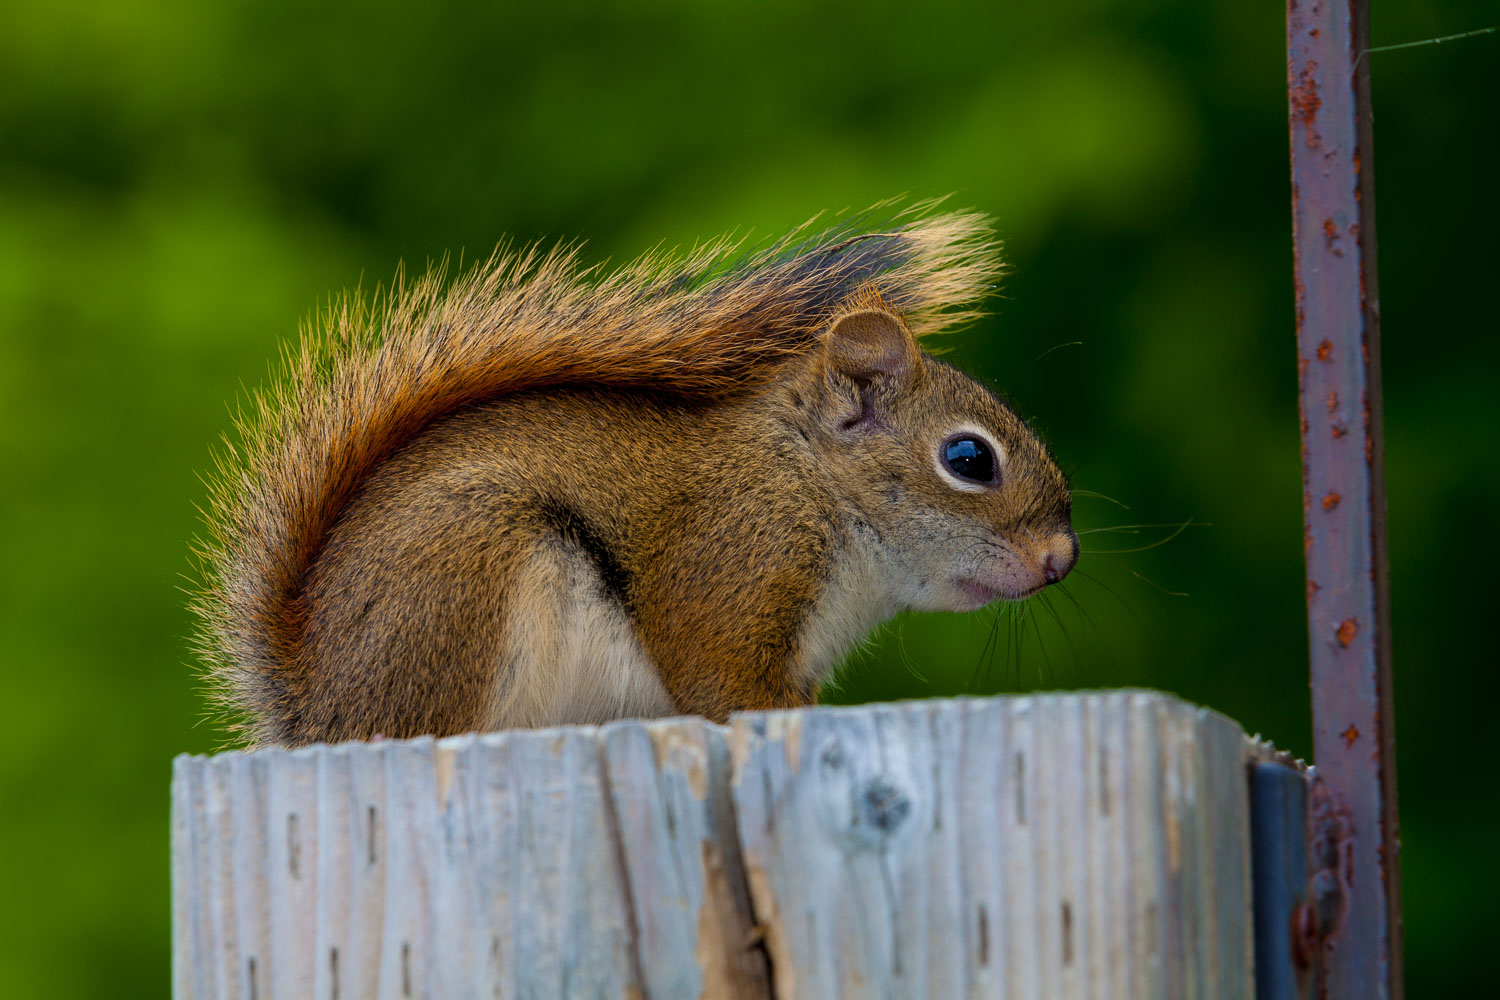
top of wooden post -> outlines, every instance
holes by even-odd
[[[178,997],[364,996],[1027,996],[1247,995],[1252,976],[1246,764],[1257,753],[1231,719],[1162,694],[1139,691],[935,701],[745,714],[722,726],[684,719],[177,758],[173,778],[174,981]]]

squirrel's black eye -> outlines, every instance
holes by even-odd
[[[992,483],[995,475],[995,459],[989,446],[980,438],[966,435],[954,438],[943,445],[942,456],[945,465],[959,478],[980,483]]]

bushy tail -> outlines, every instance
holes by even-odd
[[[218,693],[233,707],[256,712],[281,688],[276,676],[295,658],[304,627],[303,581],[341,512],[369,473],[422,428],[465,405],[525,389],[574,384],[653,387],[685,394],[716,393],[766,377],[781,360],[811,345],[831,312],[854,292],[873,290],[902,313],[918,336],[971,319],[975,303],[998,276],[998,263],[985,218],[970,214],[931,215],[921,205],[898,214],[877,232],[860,220],[816,231],[811,224],[769,247],[745,253],[728,237],[713,242],[678,260],[651,254],[608,276],[579,266],[577,249],[503,251],[446,287],[440,270],[369,302],[349,295],[333,304],[286,357],[282,373],[237,422],[238,445],[227,444],[210,479],[206,539],[197,546],[204,582],[193,604],[202,622],[199,645]]]

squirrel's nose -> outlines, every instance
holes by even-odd
[[[1061,580],[1065,572],[1058,569],[1055,554],[1049,554],[1044,563],[1044,574],[1047,584],[1053,584]]]
[[[1052,585],[1062,580],[1071,570],[1077,561],[1079,546],[1077,535],[1070,530],[1049,540],[1043,563],[1043,574],[1047,585]]]

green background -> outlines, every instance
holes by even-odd
[[[1304,756],[1309,750],[1281,5],[1162,0],[979,4],[598,2],[584,10],[492,4],[20,0],[0,5],[0,649],[0,994],[19,997],[160,997],[168,973],[167,787],[171,755],[223,745],[193,676],[183,591],[209,450],[245,387],[259,384],[300,319],[342,287],[375,285],[449,251],[482,256],[500,239],[587,238],[590,259],[619,258],[728,231],[772,235],[821,211],[944,194],[996,217],[1012,271],[988,321],[949,340],[958,361],[1002,387],[1047,436],[1079,486],[1120,500],[1079,499],[1079,528],[1203,521],[1157,549],[1121,554],[1169,534],[1093,532],[1067,600],[1023,623],[982,614],[898,619],[858,660],[838,697],[849,700],[1047,687],[1148,685],[1210,704]],[[1408,968],[1413,995],[1452,995],[1487,981],[1497,805],[1473,766],[1490,749],[1495,543],[1497,326],[1486,294],[1496,271],[1496,36],[1373,56],[1393,601]],[[1493,24],[1492,0],[1376,4],[1375,43],[1401,42]]]

